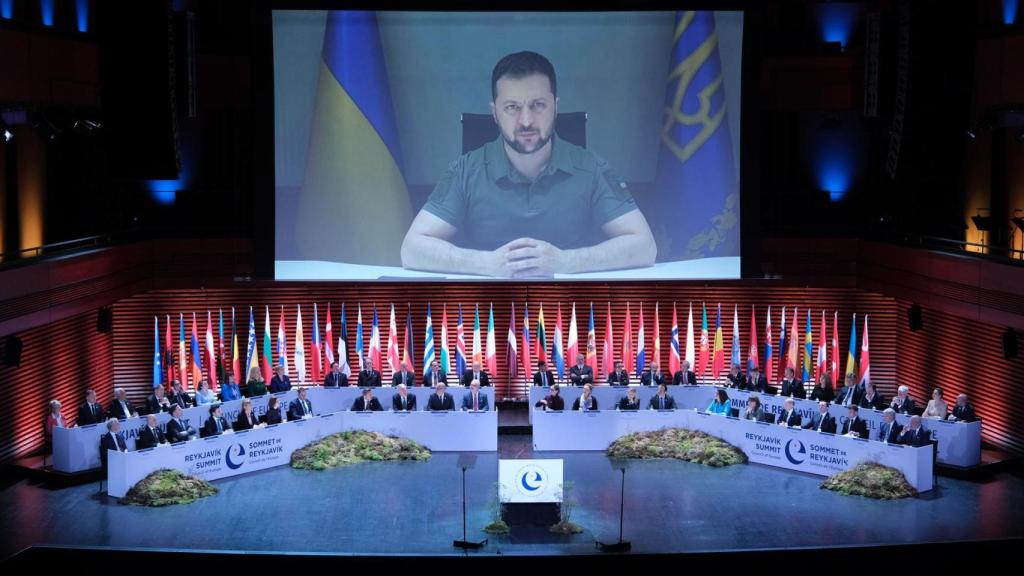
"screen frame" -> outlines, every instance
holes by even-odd
[[[275,275],[276,247],[274,220],[276,196],[275,185],[275,150],[273,48],[272,11],[277,10],[318,10],[343,8],[375,10],[430,11],[445,10],[480,11],[479,4],[452,1],[411,4],[400,2],[330,2],[311,0],[292,2],[281,0],[258,0],[253,4],[252,21],[253,60],[252,77],[254,91],[253,104],[260,120],[253,152],[254,197],[253,228],[254,278],[292,283],[403,283],[425,281],[410,279],[276,280]],[[715,278],[714,282],[758,278],[763,276],[760,264],[761,227],[760,223],[759,148],[758,144],[760,76],[763,54],[762,7],[750,0],[710,4],[697,2],[674,3],[642,1],[628,3],[600,1],[589,5],[588,11],[652,11],[690,9],[736,10],[744,12],[741,74],[740,181],[740,278]],[[688,282],[708,283],[712,280],[664,279],[583,279],[570,281],[594,284]],[[575,5],[563,1],[544,3],[529,1],[515,5],[518,11],[574,11]],[[470,280],[425,280],[432,282],[459,282],[482,283],[507,282],[538,283],[565,282],[565,280],[535,279],[513,279],[483,278]]]

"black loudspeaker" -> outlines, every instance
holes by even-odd
[[[98,333],[107,333],[111,332],[113,323],[113,310],[107,306],[99,309],[97,314],[96,329]]]
[[[6,338],[4,345],[4,364],[10,367],[19,367],[22,353],[23,345],[22,340],[18,337],[14,335],[11,335]]]
[[[1017,332],[1011,328],[1005,331],[1002,338],[1003,352],[1004,359],[1008,360],[1016,358],[1018,351]]]
[[[97,3],[96,12],[101,97],[108,171],[111,176],[133,179],[177,180],[180,171],[175,64],[175,30],[170,1],[166,0],[109,0]]]
[[[908,323],[910,331],[919,331],[923,327],[922,310],[918,304],[913,304],[908,311]]]

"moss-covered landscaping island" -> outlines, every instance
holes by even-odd
[[[210,483],[195,477],[186,475],[176,470],[162,469],[153,472],[134,485],[121,500],[121,504],[154,507],[190,503],[198,499],[216,494],[219,490]]]
[[[721,467],[746,463],[748,458],[741,450],[720,439],[705,433],[678,428],[667,428],[655,431],[631,433],[618,439],[609,446],[606,453],[609,457],[617,459],[649,459],[672,458],[714,467]]]
[[[383,461],[406,460],[424,461],[429,459],[431,454],[429,450],[414,441],[403,438],[390,437],[380,433],[360,430],[355,430],[333,434],[312,443],[294,452],[291,457],[290,465],[294,468],[312,470],[323,470],[366,461]]]
[[[849,470],[831,476],[822,484],[821,488],[838,492],[845,495],[856,495],[879,499],[897,499],[918,496],[917,490],[909,484],[900,470],[872,462],[859,464]]]

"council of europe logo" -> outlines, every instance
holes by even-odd
[[[534,464],[529,464],[520,469],[516,475],[516,488],[522,494],[529,497],[536,497],[543,493],[548,481],[548,475],[546,470]]]
[[[229,469],[235,470],[241,467],[245,462],[245,450],[243,444],[234,444],[229,447],[225,455],[225,462]]]
[[[796,439],[790,439],[786,444],[784,452],[789,462],[795,465],[801,465],[806,459],[806,448],[800,440]]]

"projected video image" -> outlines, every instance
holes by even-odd
[[[346,11],[277,11],[273,12],[275,96],[275,277],[296,280],[451,279],[668,279],[740,277],[739,145],[742,12],[534,13],[418,13]]]

